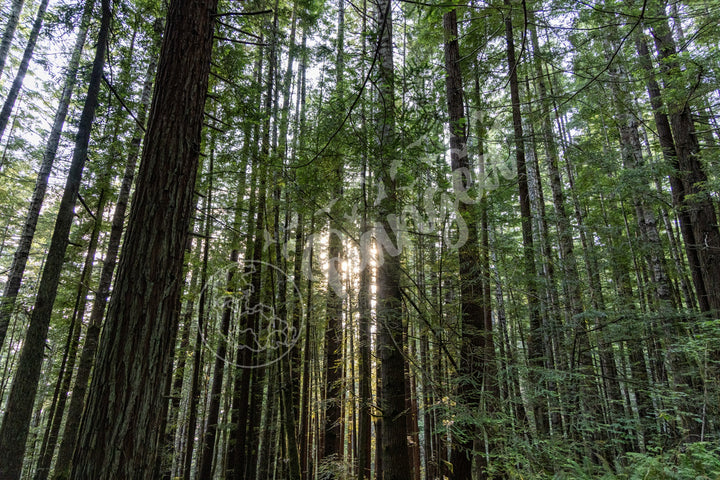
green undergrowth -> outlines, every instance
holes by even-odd
[[[697,443],[683,444],[676,448],[668,450],[656,450],[643,453],[628,453],[621,460],[620,465],[613,468],[606,464],[605,473],[599,472],[588,473],[586,466],[571,460],[567,461],[552,478],[560,480],[618,479],[625,480],[720,480],[720,443],[698,442]]]

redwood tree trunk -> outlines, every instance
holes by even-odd
[[[56,475],[66,475],[69,467],[79,427],[89,380],[95,358],[102,323],[119,250],[130,192],[134,178],[138,154],[144,131],[137,125],[130,147],[124,173],[113,216],[106,254],[103,262],[103,266],[93,305],[69,405],[67,418],[54,470]],[[149,104],[152,82],[155,72],[156,62],[152,61],[148,68],[141,98],[142,107],[138,115],[139,124],[144,124]]]
[[[167,361],[171,358],[173,331],[179,311],[183,258],[187,242],[189,222],[193,214],[193,199],[200,149],[200,140],[212,49],[214,16],[217,0],[175,1],[170,4],[143,156],[116,283],[111,300],[71,472],[71,478],[141,478],[159,459],[156,449],[167,403],[163,395]]]

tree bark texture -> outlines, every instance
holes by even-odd
[[[68,409],[68,413],[54,469],[54,476],[67,476],[79,428],[89,380],[97,351],[98,341],[110,291],[111,283],[115,270],[130,192],[133,183],[140,146],[144,131],[137,125],[131,141],[122,181],[111,223],[110,235],[98,286],[96,291],[83,347]],[[151,61],[146,76],[141,97],[141,108],[138,114],[138,122],[144,125],[147,114],[156,65],[156,61]]]
[[[171,357],[173,332],[179,312],[181,281],[189,224],[193,211],[193,198],[200,151],[200,141],[213,41],[213,27],[217,0],[176,1],[170,3],[143,154],[115,286],[109,307],[93,378],[73,460],[71,475],[73,479],[139,478],[151,471],[158,459],[157,447],[167,401],[162,397],[167,371],[166,364]]]

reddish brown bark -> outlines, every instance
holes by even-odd
[[[170,342],[180,308],[181,280],[189,223],[193,213],[193,198],[200,151],[200,140],[213,40],[213,26],[217,0],[200,0],[191,2],[174,1],[170,5],[137,187],[133,200],[128,229],[120,259],[117,279],[111,300],[71,472],[71,479],[142,478],[158,460],[157,447],[167,403],[163,393],[173,346]]]

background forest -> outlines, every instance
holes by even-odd
[[[169,0],[4,0],[0,17],[0,286],[0,479],[376,479],[380,480],[594,478],[657,479],[720,479],[720,234],[718,222],[720,179],[720,3],[716,0],[470,0],[466,3],[410,0]]]

